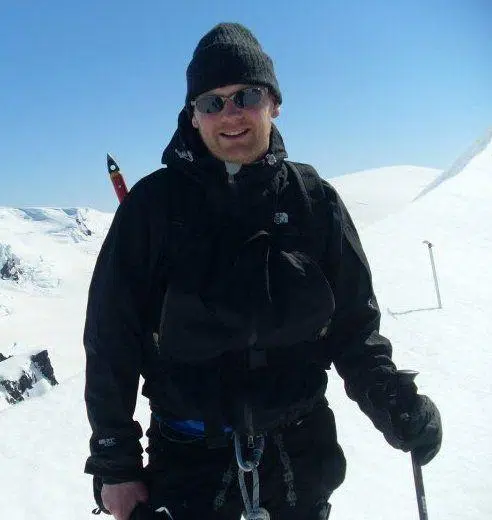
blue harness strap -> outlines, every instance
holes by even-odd
[[[188,436],[199,438],[205,438],[205,424],[203,421],[195,420],[187,420],[165,419],[154,413],[152,413],[153,417],[157,420],[159,424],[162,424],[172,429],[173,430]],[[232,428],[224,425],[223,430],[225,434],[232,433]]]

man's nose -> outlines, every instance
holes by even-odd
[[[230,99],[229,98],[225,100],[225,104],[223,110],[223,115],[231,116],[232,115],[237,115],[241,113],[241,109]]]

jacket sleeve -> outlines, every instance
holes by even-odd
[[[141,427],[133,418],[137,397],[142,358],[142,352],[145,324],[146,303],[149,292],[149,236],[148,213],[144,205],[145,199],[133,189],[120,205],[99,254],[89,291],[84,336],[84,343],[86,355],[86,375],[85,398],[88,417],[92,431],[89,456],[84,471],[112,482],[138,479],[142,470],[142,450],[139,440],[142,435]]]
[[[368,415],[378,429],[384,432],[390,427],[385,413],[381,414],[380,410],[385,408],[391,396],[390,388],[394,387],[397,369],[392,360],[392,346],[389,340],[379,333],[381,315],[373,289],[370,268],[355,226],[345,206],[338,195],[333,190],[330,197],[332,229],[327,247],[325,267],[329,279],[333,286],[335,298],[335,309],[329,334],[326,338],[327,360],[332,362],[344,381],[346,393],[352,400],[356,401],[363,412]]]

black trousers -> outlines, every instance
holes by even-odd
[[[346,463],[342,450],[337,442],[335,422],[331,409],[324,402],[296,423],[269,433],[266,437],[266,444],[262,459],[258,468],[260,481],[260,505],[268,511],[272,520],[327,520],[329,512],[328,500],[331,494],[344,480]],[[204,440],[182,435],[168,428],[153,418],[147,434],[149,438],[149,463],[147,468],[150,493],[150,505],[155,509],[166,505],[175,520],[239,520],[244,506],[238,482],[238,470],[232,438],[226,448],[209,449]],[[246,481],[251,495],[251,476],[247,474]]]

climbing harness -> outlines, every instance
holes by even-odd
[[[243,513],[245,520],[270,520],[270,516],[267,510],[260,507],[259,490],[260,486],[258,468],[265,446],[265,439],[263,435],[253,436],[248,436],[247,447],[252,457],[245,460],[243,457],[240,435],[234,432],[235,453],[238,466],[238,475],[239,485],[245,507],[245,512]],[[253,482],[252,493],[251,501],[248,492],[245,479],[245,473],[251,473]]]

